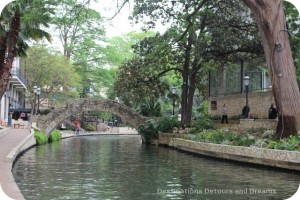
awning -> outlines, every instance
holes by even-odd
[[[11,109],[13,108],[9,109],[9,112],[20,112],[21,113],[22,112],[27,113],[31,113],[32,109],[21,108]]]

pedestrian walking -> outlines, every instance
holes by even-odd
[[[76,119],[74,120],[75,130],[75,134],[78,135],[79,135],[80,127],[80,122]]]

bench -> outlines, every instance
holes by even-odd
[[[16,120],[14,121],[13,126],[15,128],[25,128],[25,122],[21,119],[17,120],[16,122]]]

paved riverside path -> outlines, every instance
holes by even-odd
[[[6,195],[13,199],[18,200],[24,200],[24,198],[15,181],[13,177],[12,172],[13,159],[8,159],[8,156],[15,151],[15,148],[25,139],[30,135],[30,129],[22,129],[6,128],[2,128],[4,129],[0,129],[0,182],[2,189]],[[0,200],[5,200],[9,198],[7,198],[0,196]],[[0,194],[0,195],[4,195],[5,194]],[[1,190],[0,193],[2,192]]]

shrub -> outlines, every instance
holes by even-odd
[[[235,141],[235,144],[238,146],[244,146],[248,147],[254,144],[255,144],[255,139],[253,138],[249,138],[248,134],[243,134],[242,136]]]
[[[267,147],[267,144],[266,139],[257,139],[253,145],[250,146],[256,147],[263,148]]]
[[[291,151],[298,150],[298,146],[300,142],[300,136],[298,135],[292,135],[287,138],[286,138],[279,140],[275,141],[271,140],[267,146],[268,148],[272,149],[287,150]]]
[[[47,138],[46,134],[40,131],[36,130],[34,130],[34,136],[36,139],[36,144],[39,145],[43,145],[47,143]]]
[[[269,139],[273,138],[275,134],[274,130],[265,130],[262,135],[261,137],[264,138]]]
[[[206,142],[210,142],[220,144],[231,144],[237,137],[236,133],[226,132],[225,132],[221,130],[203,130],[203,131],[199,133],[192,137],[191,136],[191,140],[198,141]]]
[[[275,132],[271,130],[265,130],[262,135],[260,133],[264,130],[249,129],[248,131],[243,133],[239,134],[235,132],[225,132],[221,130],[204,130],[194,135],[189,135],[189,138],[185,138],[195,141],[205,142],[209,142],[218,144],[222,144],[240,146],[250,147],[250,146],[254,147],[274,149],[294,151],[299,150],[300,140],[300,132],[296,135],[292,135],[286,138],[279,140],[271,140]]]
[[[157,126],[154,120],[147,120],[144,124],[140,125],[137,130],[139,134],[143,136],[145,140],[146,143],[150,143],[152,141],[150,140],[157,139],[158,137],[158,133]]]
[[[159,119],[157,123],[157,130],[160,132],[167,133],[171,133],[173,132],[173,128],[176,127],[178,128],[179,127],[179,123],[177,119],[177,117],[163,117]]]
[[[49,144],[50,143],[56,141],[60,141],[62,136],[61,137],[61,132],[59,130],[55,129],[56,130],[52,131],[48,139]]]
[[[84,128],[86,131],[96,131],[96,129],[95,125],[91,124],[86,124]]]
[[[202,115],[198,117],[194,122],[192,127],[194,128],[193,131],[193,133],[201,132],[206,129],[214,129],[214,127],[212,121],[209,117],[210,116]]]
[[[139,105],[139,110],[142,115],[150,117],[157,117],[161,116],[161,104],[156,99],[150,98],[141,103],[140,107]]]
[[[51,113],[51,109],[47,109],[43,110],[40,110],[39,113],[41,115],[46,115],[50,113]]]

